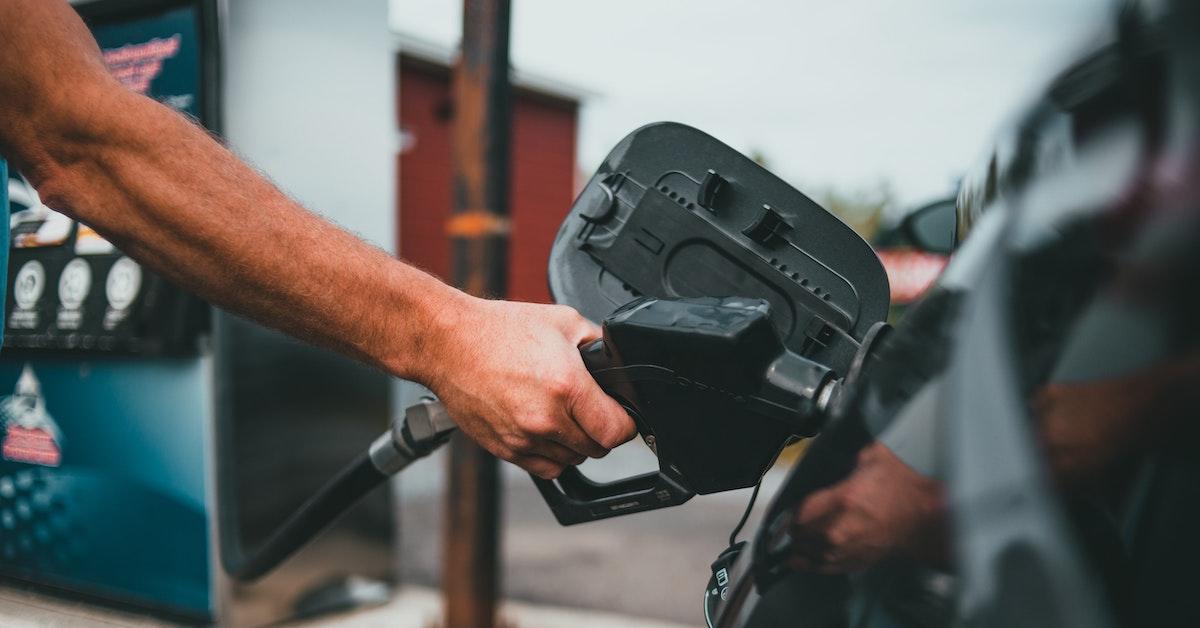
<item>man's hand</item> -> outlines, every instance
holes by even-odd
[[[793,566],[829,574],[861,572],[884,558],[898,553],[927,559],[941,557],[944,538],[944,498],[941,484],[916,473],[882,444],[874,443],[860,452],[857,468],[846,480],[808,496],[796,512],[792,533],[798,547]]]
[[[598,387],[584,366],[577,347],[600,336],[599,328],[568,307],[484,300],[461,296],[461,306],[448,313],[439,340],[431,344],[428,384],[441,399],[460,428],[491,453],[548,480],[558,476],[566,466],[579,464],[589,457],[600,457],[635,435],[637,429],[627,413]]]

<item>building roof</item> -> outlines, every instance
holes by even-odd
[[[599,97],[599,93],[585,87],[534,72],[513,68],[511,79],[513,86],[519,89],[555,99],[581,103]],[[458,46],[448,47],[431,41],[411,33],[401,31],[395,33],[398,53],[403,58],[448,69],[452,68],[458,53]]]

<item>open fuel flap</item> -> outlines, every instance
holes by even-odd
[[[560,523],[571,524],[673,505],[700,494],[753,486],[791,438],[814,435],[821,427],[825,408],[852,367],[870,330],[886,317],[890,294],[884,270],[870,246],[836,217],[750,159],[701,131],[677,123],[657,123],[635,130],[614,148],[578,197],[556,237],[549,262],[550,290],[555,299],[604,324],[604,340],[582,350],[585,363],[603,389],[625,406],[658,459],[660,471],[606,484],[593,483],[572,467],[554,482],[534,479]]]
[[[557,236],[549,262],[550,291],[557,302],[570,305],[598,323],[620,306],[642,295],[664,298],[733,296],[767,300],[771,317],[787,348],[843,372],[870,326],[886,317],[890,297],[886,276],[873,250],[854,231],[802,193],[735,150],[703,132],[681,124],[665,122],[644,126],[624,138],[610,153],[578,197]]]

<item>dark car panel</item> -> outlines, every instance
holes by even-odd
[[[769,551],[754,547],[733,573],[739,582],[716,625],[731,626],[1200,626],[1200,597],[1192,591],[1200,551],[1200,463],[1196,417],[1200,415],[1200,296],[1200,35],[1200,7],[1190,2],[1129,2],[1116,5],[1106,30],[1004,130],[962,184],[957,203],[959,249],[936,287],[898,323],[832,421],[777,495],[754,542],[758,547],[778,543],[785,519],[810,495],[855,473],[859,451],[881,443],[921,476],[943,483],[949,503],[948,526],[937,531],[950,553],[940,559],[894,555],[853,576],[815,576],[802,569],[756,578]]]

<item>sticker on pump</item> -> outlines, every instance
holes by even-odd
[[[83,258],[75,258],[65,266],[58,283],[58,293],[60,302],[63,307],[69,309],[78,309],[86,298],[90,291],[92,279],[91,265]]]
[[[104,328],[110,331],[128,316],[129,308],[135,301],[140,291],[142,282],[142,271],[139,265],[129,257],[122,257],[116,261],[108,273],[105,284],[105,293],[109,308],[105,314],[104,323]]]
[[[0,399],[0,417],[4,430],[3,442],[0,446],[0,453],[6,461],[56,467],[61,463],[61,452],[62,434],[57,424],[48,412],[39,382],[31,366],[26,363],[17,381],[13,394]]]
[[[58,294],[60,306],[57,316],[57,328],[74,330],[80,328],[83,318],[81,307],[91,289],[92,279],[91,265],[84,258],[75,258],[65,266],[58,283]]]
[[[43,294],[45,286],[45,271],[43,265],[35,259],[24,264],[18,272],[14,281],[14,299],[18,307],[24,309],[31,309],[35,307]]]
[[[25,263],[18,271],[13,282],[13,296],[16,307],[9,317],[9,327],[15,329],[32,329],[36,327],[39,319],[37,306],[44,292],[46,280],[44,266],[34,259]]]

